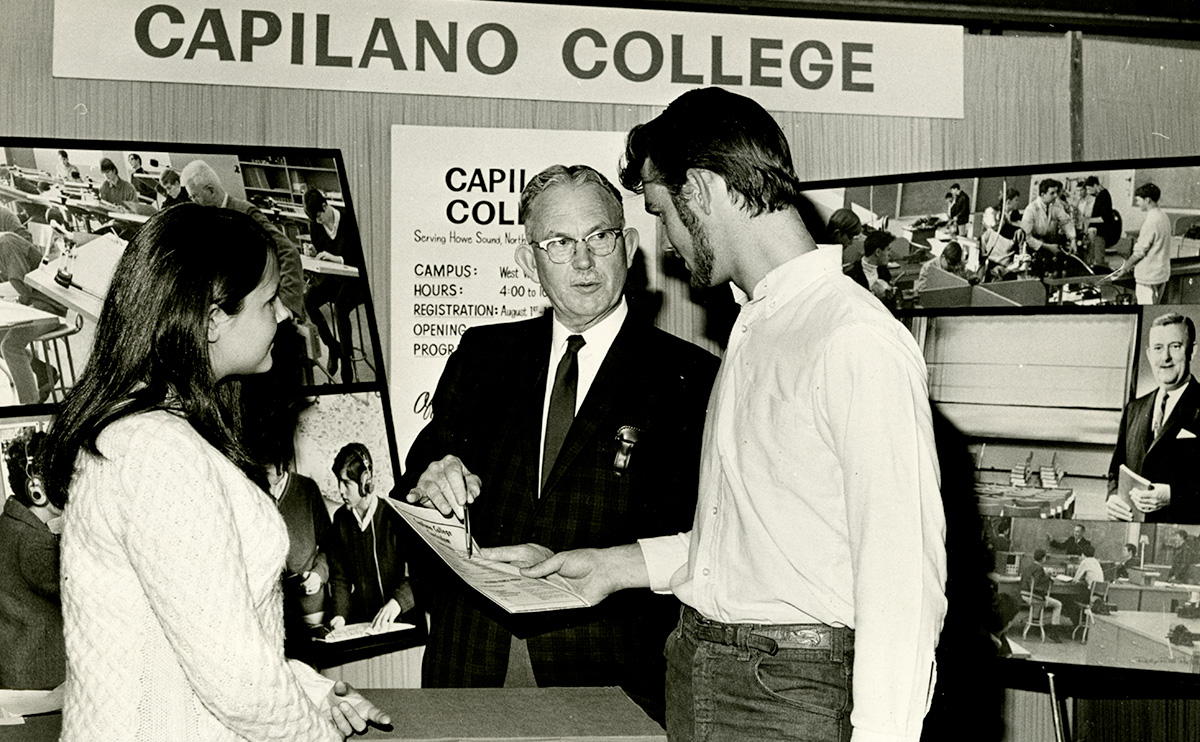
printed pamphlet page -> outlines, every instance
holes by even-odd
[[[394,622],[378,628],[372,626],[372,622],[362,622],[351,624],[347,624],[338,629],[332,631],[322,637],[315,637],[315,640],[329,643],[333,643],[393,632],[408,630],[417,628],[414,624],[399,622]]]
[[[556,574],[546,578],[531,578],[520,575],[517,566],[480,557],[478,545],[473,544],[473,555],[468,558],[465,526],[453,516],[446,517],[435,509],[412,505],[392,498],[380,498],[396,511],[439,556],[452,569],[469,585],[510,613],[540,612],[590,606],[589,602],[575,592],[565,580]]]
[[[1119,469],[1118,490],[1117,494],[1122,501],[1129,506],[1133,514],[1133,522],[1141,522],[1145,521],[1145,515],[1132,500],[1130,493],[1132,488],[1145,489],[1152,489],[1152,483],[1148,480],[1134,472],[1122,463]]]

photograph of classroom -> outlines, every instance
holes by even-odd
[[[1200,631],[1200,526],[1162,523],[1060,522],[1035,518],[990,516],[985,522],[995,569],[988,575],[998,590],[1004,651],[1014,658],[1036,661],[1189,673],[1200,673],[1200,654],[1193,647],[1189,635]]]
[[[328,676],[358,685],[414,683],[419,676],[419,652],[404,651],[425,643],[424,619],[410,613],[415,606],[408,580],[408,559],[399,518],[375,496],[392,490],[394,478],[388,431],[380,394],[373,392],[327,393],[303,399],[286,414],[249,427],[248,444],[266,464],[270,493],[288,528],[289,546],[283,580],[284,616],[287,653],[322,669]],[[0,636],[0,688],[50,689],[64,682],[63,618],[59,600],[59,542],[63,513],[46,499],[37,462],[50,416],[7,418],[0,422],[0,451],[5,465],[0,482],[4,505],[0,526],[0,579],[4,584],[0,622],[15,629]],[[396,620],[384,630],[371,631],[371,621],[389,600],[397,600]],[[379,563],[364,558],[377,539],[391,557]]]
[[[905,317],[926,358],[931,402],[967,440],[975,468],[975,493],[981,515],[1048,519],[1125,520],[1170,523],[1200,523],[1200,475],[1192,464],[1200,453],[1200,392],[1191,367],[1200,308],[1194,305],[1127,307],[1085,312],[996,312]],[[1141,506],[1129,500],[1132,488],[1145,489]],[[1114,496],[1128,504],[1115,506]]]
[[[1150,281],[1163,285],[1155,303],[1196,303],[1200,298],[1196,276],[1200,271],[1200,167],[1192,157],[1173,161],[1073,164],[1057,167],[1000,169],[883,179],[810,192],[824,210],[837,209],[826,234],[827,241],[843,245],[843,266],[849,273],[860,262],[887,266],[895,309],[956,307],[1085,306],[1138,303],[1136,284]],[[876,248],[866,255],[867,237],[875,231],[894,237],[881,254]],[[1145,278],[1152,265],[1158,275]],[[872,238],[871,249],[884,243]]]
[[[153,213],[188,199],[216,207],[226,202],[258,217],[276,241],[282,276],[280,297],[294,318],[295,337],[277,344],[291,348],[305,385],[374,382],[376,375],[373,317],[366,311],[367,293],[362,249],[354,216],[346,208],[343,182],[335,152],[248,148],[224,152],[116,142],[100,148],[97,143],[0,139],[0,268],[7,283],[0,284],[0,371],[0,406],[60,402],[85,366],[104,294],[127,240]]]

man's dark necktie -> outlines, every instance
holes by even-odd
[[[541,482],[543,489],[571,425],[575,412],[578,375],[577,352],[586,343],[581,335],[573,335],[568,338],[566,352],[558,364],[551,394],[547,416]]]

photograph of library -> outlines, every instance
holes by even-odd
[[[353,214],[346,207],[344,183],[337,154],[331,151],[248,148],[234,150],[116,142],[56,141],[0,138],[0,265],[7,293],[0,296],[0,370],[0,406],[60,402],[86,364],[104,296],[118,261],[131,235],[154,214],[177,203],[194,202],[206,206],[225,206],[250,214],[271,232],[281,271],[280,299],[293,318],[276,342],[277,353],[298,370],[301,385],[345,384],[376,381],[373,318],[367,310],[368,294],[361,241]]]
[[[1200,453],[1200,392],[1192,371],[1199,306],[1177,305],[1165,307],[1132,307],[1090,312],[951,314],[905,318],[925,355],[932,404],[967,438],[975,467],[976,495],[981,514],[989,516],[1200,524],[1200,471],[1193,465]]]
[[[998,635],[1004,656],[1035,661],[1200,674],[1200,653],[1193,646],[1189,634],[1200,633],[1200,526],[1160,523],[1062,522],[1035,518],[991,516],[986,519],[989,546],[994,556],[994,570],[988,576],[996,585],[1001,626]]]
[[[843,269],[852,276],[866,272],[875,277],[871,289],[892,309],[957,307],[1078,306],[1200,303],[1200,165],[1194,157],[1168,161],[1104,163],[966,171],[861,181],[818,192],[819,204],[839,209],[830,217],[826,241],[843,245]]]

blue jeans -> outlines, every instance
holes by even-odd
[[[817,624],[772,625],[722,624],[702,618],[694,609],[685,606],[679,624],[667,639],[666,726],[670,742],[750,742],[754,740],[796,740],[830,742],[848,742],[851,735],[853,630]]]

